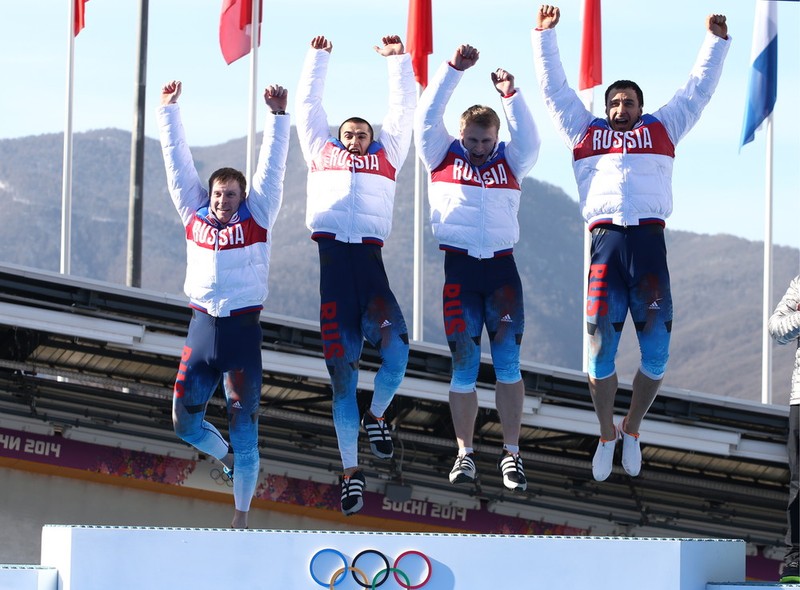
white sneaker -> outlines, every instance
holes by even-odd
[[[449,479],[452,484],[469,483],[474,481],[476,477],[476,467],[474,461],[473,453],[462,455],[457,456],[457,457],[449,475]]]
[[[622,465],[625,470],[630,476],[635,477],[639,475],[641,468],[641,464],[642,458],[638,434],[633,435],[625,432],[622,427],[622,422],[617,427],[620,437],[623,441],[622,456]]]
[[[510,490],[522,492],[527,489],[527,481],[524,472],[522,460],[518,453],[510,453],[505,451],[498,462],[498,465],[502,473],[504,486]]]
[[[607,479],[611,473],[612,469],[616,440],[606,441],[599,439],[597,448],[592,461],[592,471],[594,479],[598,481],[603,481]]]

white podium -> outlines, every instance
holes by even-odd
[[[5,590],[57,590],[58,573],[55,568],[30,565],[10,565],[0,564],[0,589]]]
[[[352,590],[363,588],[445,590],[467,590],[505,588],[547,590],[584,590],[588,588],[619,588],[649,590],[707,590],[708,583],[742,583],[745,579],[745,545],[743,541],[691,539],[522,536],[369,532],[205,529],[45,525],[42,532],[42,565],[58,570],[58,590],[151,590],[184,588],[216,590],[230,585],[249,590],[302,590],[318,588]]]

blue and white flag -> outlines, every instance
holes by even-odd
[[[755,132],[772,112],[776,101],[777,91],[777,64],[778,52],[777,29],[777,3],[769,0],[756,0],[753,40],[751,55],[751,68],[749,81],[748,94],[741,140],[741,147],[753,140]]]

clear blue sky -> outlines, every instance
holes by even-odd
[[[638,81],[644,90],[646,111],[659,107],[685,81],[703,37],[705,16],[713,11],[726,13],[733,42],[720,84],[701,121],[679,145],[674,174],[675,209],[669,227],[710,234],[729,233],[755,241],[764,238],[765,132],[759,132],[754,142],[739,150],[750,58],[755,0],[676,0],[659,4],[632,0],[603,0],[603,54],[604,84],[623,77]],[[332,124],[355,114],[379,123],[387,96],[385,62],[371,49],[385,33],[406,34],[407,0],[290,0],[264,0],[264,22],[258,68],[258,86],[279,82],[293,92],[309,39],[318,34],[329,36],[334,45],[325,103]],[[153,115],[161,83],[174,77],[185,82],[181,103],[190,144],[213,145],[247,134],[249,57],[226,67],[218,46],[218,25],[221,0],[150,0],[146,135],[156,137]],[[539,3],[519,0],[433,0],[434,52],[429,61],[431,72],[461,43],[471,43],[482,51],[478,65],[467,73],[452,100],[447,119],[453,131],[460,111],[473,103],[499,104],[488,74],[499,66],[513,72],[530,105],[543,137],[542,153],[531,176],[558,186],[576,199],[569,152],[555,133],[536,88],[529,37]],[[6,88],[0,95],[0,139],[59,132],[64,130],[69,0],[25,0],[0,3],[4,33],[0,41],[0,63]],[[90,0],[86,6],[86,28],[75,40],[74,131],[111,127],[130,130],[133,124],[138,0]],[[779,2],[779,90],[775,113],[774,208],[774,243],[800,248],[800,120],[796,112],[800,90],[800,2]],[[564,64],[573,85],[577,82],[580,0],[564,0],[558,32]],[[603,102],[598,88],[596,104]]]

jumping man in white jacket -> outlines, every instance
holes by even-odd
[[[421,97],[415,123],[415,137],[417,152],[430,172],[429,197],[433,233],[445,254],[445,284],[443,290],[443,316],[445,332],[453,357],[449,398],[458,451],[449,479],[454,484],[473,482],[477,476],[473,454],[473,438],[478,408],[476,386],[481,353],[480,340],[485,325],[489,338],[496,379],[496,405],[503,431],[504,449],[498,461],[504,485],[513,491],[523,491],[528,486],[518,448],[524,390],[519,364],[520,346],[524,328],[524,311],[522,286],[513,255],[513,247],[519,238],[518,212],[521,192],[520,183],[537,160],[540,142],[535,124],[512,74],[500,68],[491,73],[492,84],[500,96],[511,138],[510,142],[499,141],[500,117],[488,106],[474,105],[462,114],[458,138],[449,134],[442,119],[448,102],[464,71],[474,66],[479,58],[479,50],[469,45],[460,45],[450,62],[442,64]]]
[[[296,104],[298,137],[308,168],[306,223],[318,245],[320,260],[320,320],[325,360],[333,392],[333,418],[343,465],[341,507],[345,515],[354,514],[363,508],[364,473],[359,467],[357,448],[360,422],[369,436],[371,452],[379,458],[390,459],[393,454],[393,442],[384,415],[402,380],[408,359],[408,335],[403,315],[388,282],[382,259],[381,248],[391,229],[397,175],[406,158],[411,142],[412,121],[416,98],[411,60],[398,36],[386,36],[374,51],[386,58],[389,75],[389,109],[377,138],[370,123],[359,117],[348,118],[340,126],[336,136],[331,135],[326,113],[322,106],[322,97],[332,45],[324,36],[316,36],[311,42],[299,83]],[[375,377],[374,391],[370,406],[360,417],[356,396],[358,365],[365,338],[379,350],[382,364]]]
[[[665,220],[672,212],[671,177],[676,145],[694,125],[715,90],[730,43],[725,15],[710,15],[706,20],[707,34],[688,82],[667,104],[650,114],[643,113],[644,99],[639,85],[629,80],[617,80],[605,92],[605,118],[594,117],[568,85],[560,59],[554,30],[561,15],[557,6],[542,5],[537,14],[537,27],[532,34],[536,70],[544,100],[555,124],[572,154],[582,214],[592,234],[592,250],[586,301],[587,329],[589,336],[589,386],[600,427],[600,438],[593,461],[593,477],[601,482],[611,474],[616,440],[623,439],[622,466],[631,477],[640,474],[639,425],[657,394],[667,366],[672,318],[672,301],[664,235]],[[633,393],[628,413],[618,425],[614,424],[614,402],[617,389],[615,358],[622,329],[629,310],[635,327],[641,351],[641,364],[633,382]]]

